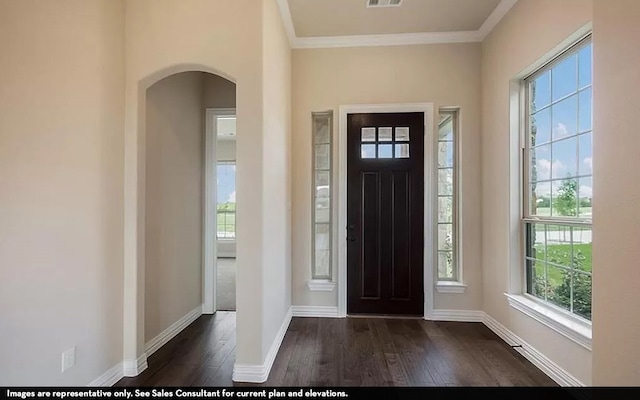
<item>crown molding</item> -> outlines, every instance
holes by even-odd
[[[519,0],[502,0],[477,31],[433,32],[393,34],[360,35],[313,37],[297,37],[290,10],[288,0],[276,0],[278,5],[285,30],[289,39],[290,44],[293,49],[326,48],[384,46],[435,44],[481,42],[492,31],[499,22],[515,4]]]
[[[387,46],[410,45],[433,44],[456,43],[479,42],[483,39],[477,31],[463,31],[461,32],[441,32],[419,33],[393,34],[369,35],[338,36],[328,37],[314,37],[296,38],[292,47],[297,49],[320,48],[358,47],[375,46]]]
[[[276,0],[281,16],[284,28],[288,37],[289,41],[291,47],[295,48],[296,35],[294,26],[288,2],[288,0]]]
[[[478,32],[481,36],[483,41],[488,35],[504,17],[512,7],[516,4],[518,0],[501,0],[494,10],[485,21],[479,29]]]

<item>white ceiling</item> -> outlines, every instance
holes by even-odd
[[[403,0],[400,6],[370,8],[366,7],[368,0],[288,0],[295,31],[297,37],[337,36],[431,32],[477,31],[501,1],[499,0]]]
[[[285,27],[294,48],[319,47],[332,47],[434,43],[471,42],[481,41],[518,0],[402,0],[401,6],[372,8],[367,7],[367,0],[278,0]]]

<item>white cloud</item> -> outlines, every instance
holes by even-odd
[[[592,187],[584,185],[581,185],[579,189],[579,196],[582,198],[592,198]]]
[[[554,138],[555,139],[563,137],[568,136],[569,133],[566,125],[562,123],[558,123],[554,128],[553,130]]]
[[[562,176],[561,171],[563,171],[565,167],[559,159],[552,164],[548,159],[540,159],[536,161],[537,171],[537,181],[545,180],[549,180],[551,176],[551,172],[553,168],[553,178],[556,179]]]
[[[591,173],[593,169],[592,161],[592,157],[588,157],[583,160],[584,165],[589,168],[588,169],[589,173]]]
[[[236,202],[236,191],[234,191],[229,195],[229,199],[228,197],[227,202],[234,203]]]

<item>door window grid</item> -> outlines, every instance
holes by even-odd
[[[459,274],[457,260],[457,206],[456,202],[457,198],[456,188],[457,176],[456,152],[455,148],[457,137],[457,111],[452,110],[440,111],[440,119],[437,144],[437,252],[438,280],[443,281],[459,281]]]
[[[332,280],[332,206],[331,202],[332,194],[332,124],[333,114],[331,110],[324,112],[312,112],[313,157],[313,189],[312,226],[312,280]]]
[[[365,127],[361,129],[361,144],[360,146],[362,159],[402,159],[410,157],[409,132],[409,127]]]
[[[524,80],[527,103],[527,131],[523,155],[524,169],[524,212],[523,224],[525,244],[525,276],[526,292],[549,305],[585,319],[591,320],[591,241],[592,146],[592,103],[591,40],[587,38],[572,47],[551,63]]]

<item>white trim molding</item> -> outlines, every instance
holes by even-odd
[[[502,0],[493,11],[478,30],[468,31],[438,32],[429,32],[386,34],[331,36],[297,37],[289,5],[287,0],[277,0],[280,13],[291,47],[295,49],[379,46],[412,45],[454,43],[482,42],[515,4],[518,0]]]
[[[462,322],[483,322],[484,318],[484,312],[479,310],[457,310],[437,309],[432,311],[431,317],[426,319],[437,321]]]
[[[203,305],[199,305],[170,326],[155,337],[145,344],[145,352],[148,358],[160,348],[167,343],[203,314]]]
[[[511,8],[516,4],[518,0],[502,0],[496,7],[482,25],[477,32],[481,36],[481,41],[485,39],[497,25],[506,15]]]
[[[295,28],[293,22],[292,17],[289,6],[288,0],[277,0],[277,5],[278,5],[283,25],[288,37],[290,46],[295,47],[297,37],[295,32]]]
[[[443,294],[463,294],[468,286],[463,283],[455,281],[438,281],[436,285],[436,289],[438,293]]]
[[[326,280],[311,280],[307,282],[307,285],[310,291],[323,291],[330,292],[334,290],[336,283],[332,281]]]
[[[347,249],[346,245],[347,207],[347,119],[349,114],[364,113],[397,113],[420,112],[424,113],[424,155],[434,154],[434,133],[436,129],[436,124],[434,116],[435,108],[434,103],[406,103],[404,104],[377,104],[343,105],[339,106],[338,155],[339,159],[337,171],[338,175],[338,223],[333,226],[333,234],[338,240],[338,317],[345,317],[347,313]],[[435,257],[434,249],[434,226],[432,218],[435,203],[434,198],[434,173],[435,169],[433,157],[424,157],[424,247],[423,251],[424,267],[424,317],[430,319],[433,308],[434,288],[436,279],[433,266]]]
[[[141,373],[148,368],[147,357],[146,353],[143,353],[138,359],[134,360],[123,360],[123,375],[126,377],[133,377],[137,376]]]
[[[94,380],[87,384],[88,387],[111,387],[121,379],[124,377],[123,372],[123,363],[121,362],[114,366]]]
[[[205,112],[205,176],[203,205],[204,203],[203,246],[202,269],[203,273],[202,280],[202,314],[212,314],[216,312],[217,265],[216,261],[218,256],[217,243],[217,207],[216,203],[217,191],[217,167],[216,146],[218,141],[216,118],[220,116],[233,116],[237,114],[235,108],[207,108]]]
[[[264,383],[268,378],[271,369],[291,321],[292,317],[292,307],[290,307],[286,314],[282,324],[273,341],[265,360],[263,364],[259,365],[239,364],[234,364],[232,379],[235,382],[260,383]]]
[[[506,294],[510,306],[576,343],[590,351],[592,350],[592,332],[591,327],[588,323],[579,321],[575,318],[568,315],[564,315],[559,311],[553,311],[550,307],[538,303],[521,295]]]
[[[459,32],[436,32],[414,33],[362,35],[341,36],[309,37],[296,38],[293,47],[297,49],[324,48],[363,47],[378,46],[393,46],[434,44],[457,43],[482,42],[481,34],[476,31],[461,31]]]
[[[330,318],[339,318],[338,307],[333,306],[292,306],[293,317],[307,317]]]
[[[560,385],[567,387],[575,387],[586,386],[585,384],[562,368],[539,351],[516,335],[489,315],[485,313],[483,323],[503,340],[511,346],[522,346],[513,348],[538,368]]]

